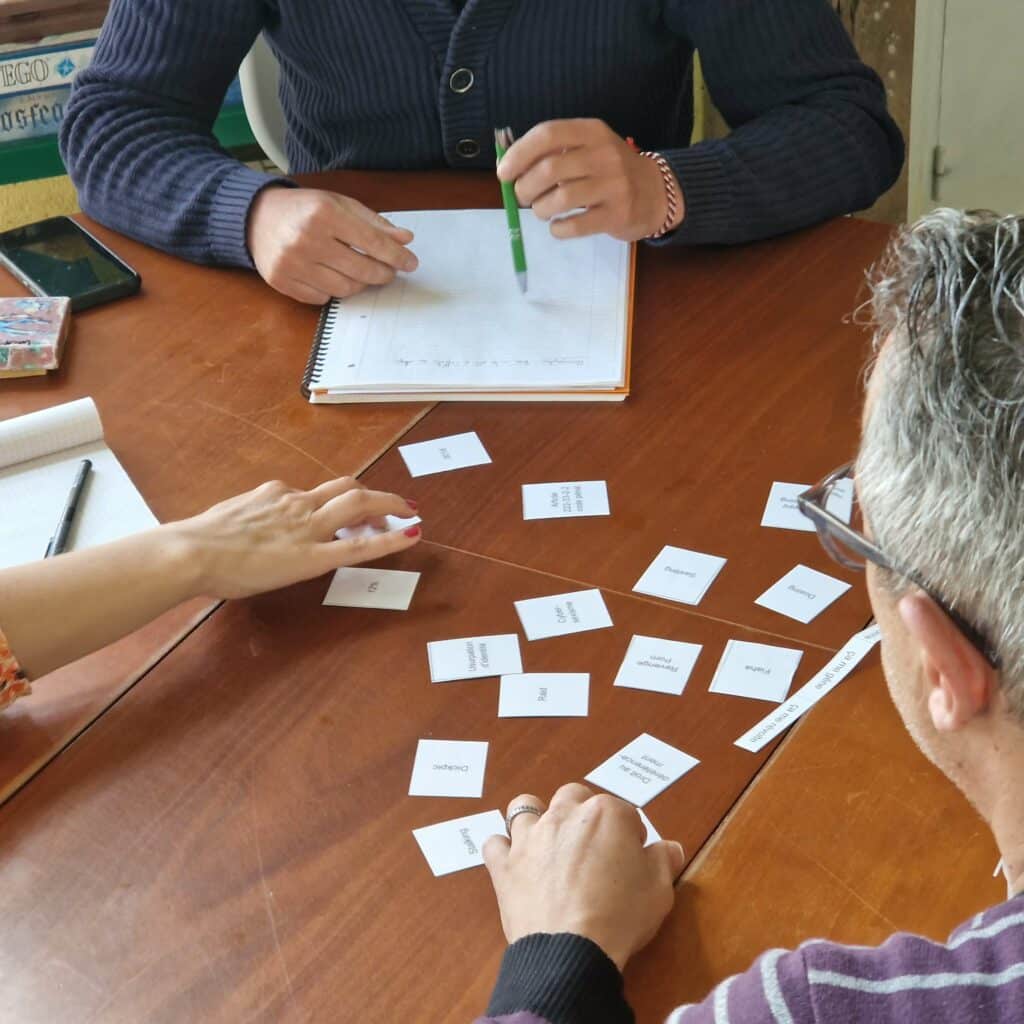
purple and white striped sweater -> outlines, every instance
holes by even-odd
[[[724,981],[701,1004],[677,1008],[665,1024],[916,1024],[1010,1023],[1024,1021],[1024,894],[981,913],[955,931],[945,945],[905,933],[895,935],[879,947],[845,946],[821,940],[808,941],[795,951],[773,950],[761,956],[747,972]],[[597,946],[577,936],[535,935],[519,941],[508,949],[487,1015],[475,1024],[633,1024],[634,1016],[623,995],[621,976]]]

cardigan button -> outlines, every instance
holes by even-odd
[[[458,141],[455,147],[457,155],[464,159],[474,159],[480,155],[481,148],[479,144],[476,140],[469,138],[465,138]]]
[[[469,91],[473,86],[475,81],[475,77],[471,69],[465,68],[460,68],[452,73],[449,80],[449,86],[452,92],[459,94],[463,94]]]

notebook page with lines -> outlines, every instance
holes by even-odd
[[[633,270],[632,246],[604,236],[572,240],[554,240],[546,225],[529,214],[523,218],[524,239],[529,262],[529,292],[521,295],[514,276],[505,218],[502,210],[389,212],[388,219],[415,232],[411,247],[421,262],[417,272],[400,276],[391,284],[329,305],[323,317],[306,382],[313,401],[346,401],[348,396],[398,394],[409,400],[434,392],[447,399],[461,393],[480,397],[518,392],[623,392],[627,378]]]

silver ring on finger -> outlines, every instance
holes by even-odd
[[[529,814],[536,815],[538,818],[543,815],[543,811],[534,805],[528,804],[523,804],[513,807],[506,818],[506,828],[511,836],[512,824],[517,816],[524,814]]]

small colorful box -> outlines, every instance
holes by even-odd
[[[58,367],[64,344],[70,329],[70,299],[66,297],[24,297],[20,298],[0,298],[0,377],[10,377],[40,375]]]

